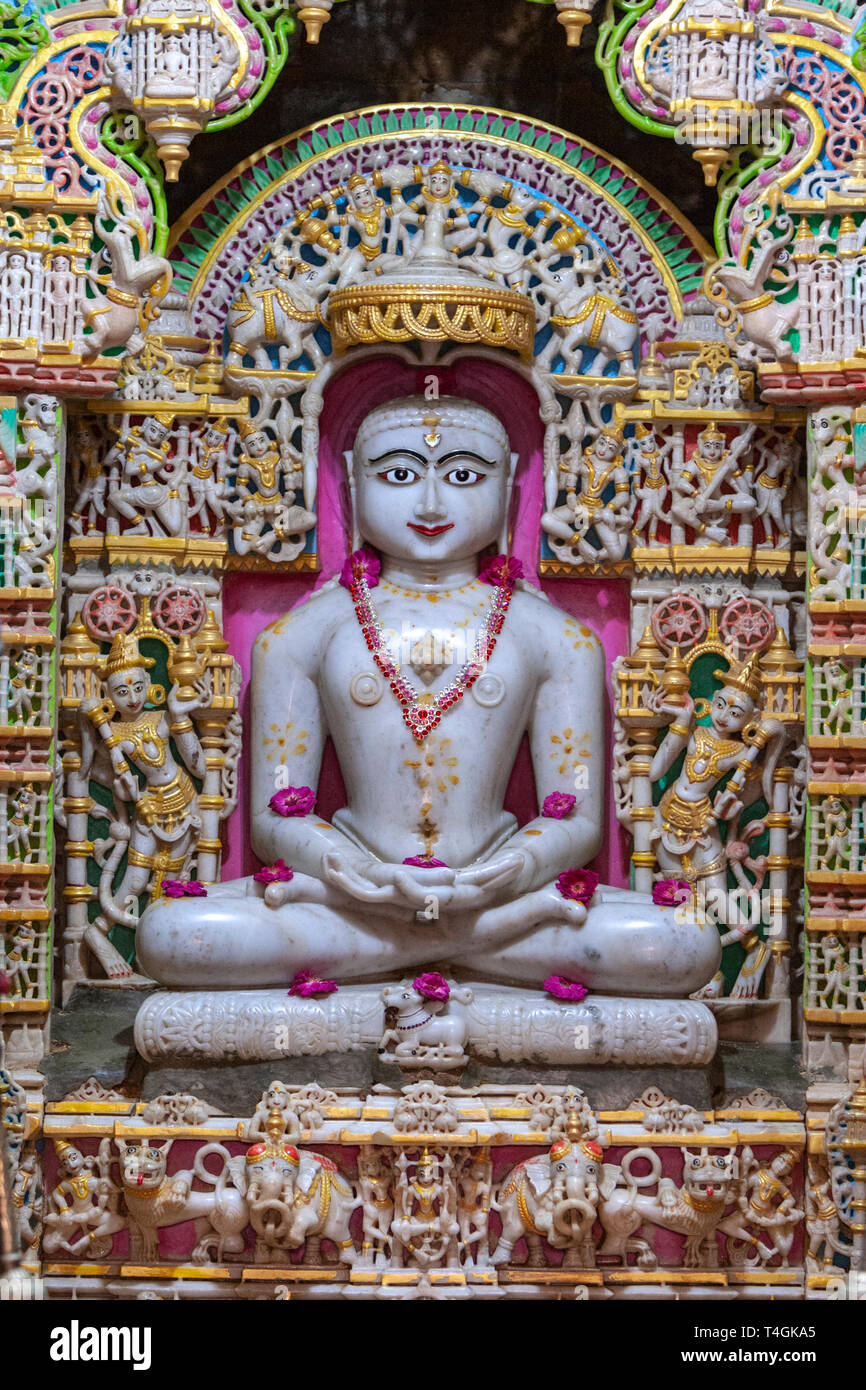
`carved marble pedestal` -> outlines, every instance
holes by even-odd
[[[627,999],[591,995],[580,1004],[561,1003],[537,991],[472,984],[474,1002],[466,1008],[470,1019],[470,1051],[479,1058],[504,1062],[526,1059],[538,1064],[703,1066],[713,1060],[718,1031],[711,1010],[695,1000]],[[383,1009],[380,986],[355,984],[319,1000],[292,997],[284,990],[157,992],[140,1007],[135,1022],[135,1045],[141,1056],[152,1063],[169,1058],[215,1063],[256,1061],[376,1048],[382,1031]]]

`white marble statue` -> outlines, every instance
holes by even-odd
[[[625,889],[601,887],[592,897],[595,876],[575,872],[598,852],[603,834],[605,762],[603,653],[592,633],[513,578],[513,561],[480,569],[487,547],[503,544],[515,460],[504,427],[492,413],[464,400],[411,398],[382,405],[364,419],[348,461],[357,539],[376,547],[382,561],[366,550],[333,582],[261,633],[254,650],[251,836],[256,853],[268,864],[280,860],[293,871],[264,886],[252,878],[214,886],[205,900],[157,900],[140,920],[139,963],[159,982],[177,987],[233,990],[289,983],[300,969],[346,981],[386,978],[444,960],[472,978],[538,985],[551,973],[578,978],[595,991],[681,997],[705,984],[719,963],[717,932]],[[502,807],[509,775],[525,732],[529,735],[541,814],[522,829]],[[329,823],[311,809],[326,736],[333,739],[347,789],[347,803]],[[440,672],[422,693],[412,679],[412,649],[431,630],[442,655]]]

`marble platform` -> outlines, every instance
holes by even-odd
[[[717,1047],[717,1027],[711,1010],[700,1001],[589,996],[580,1004],[558,1001],[535,990],[471,984],[474,1000],[468,1007],[471,1055],[487,1061],[550,1065],[701,1066],[711,1062]],[[169,1059],[189,1063],[224,1064],[263,1061],[376,1049],[384,1027],[380,985],[355,985],[318,1000],[293,997],[286,990],[212,991],[157,991],[147,997],[137,1012],[134,1029],[135,1048],[151,1064]]]

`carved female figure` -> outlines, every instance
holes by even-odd
[[[149,884],[158,896],[163,878],[181,873],[202,823],[196,812],[196,790],[189,773],[201,778],[206,774],[205,757],[190,716],[208,707],[211,694],[206,681],[200,681],[188,696],[176,685],[169,690],[165,709],[145,709],[150,691],[147,669],[155,662],[141,655],[135,638],[118,634],[103,669],[108,699],[82,701],[81,711],[95,732],[83,742],[82,772],[113,785],[118,818],[109,830],[113,845],[102,865],[99,899],[103,914],[88,929],[84,938],[110,977],[131,974],[130,968],[107,938],[113,924],[121,923],[134,929],[138,921],[132,905]],[[112,885],[125,848],[128,863],[118,887]],[[176,763],[169,740],[173,741],[185,765]],[[131,803],[131,820],[125,804]]]

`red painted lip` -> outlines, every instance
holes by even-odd
[[[432,537],[440,535],[453,528],[454,523],[448,523],[436,526],[426,526],[419,524],[411,523],[407,523],[408,526],[419,534]]]

